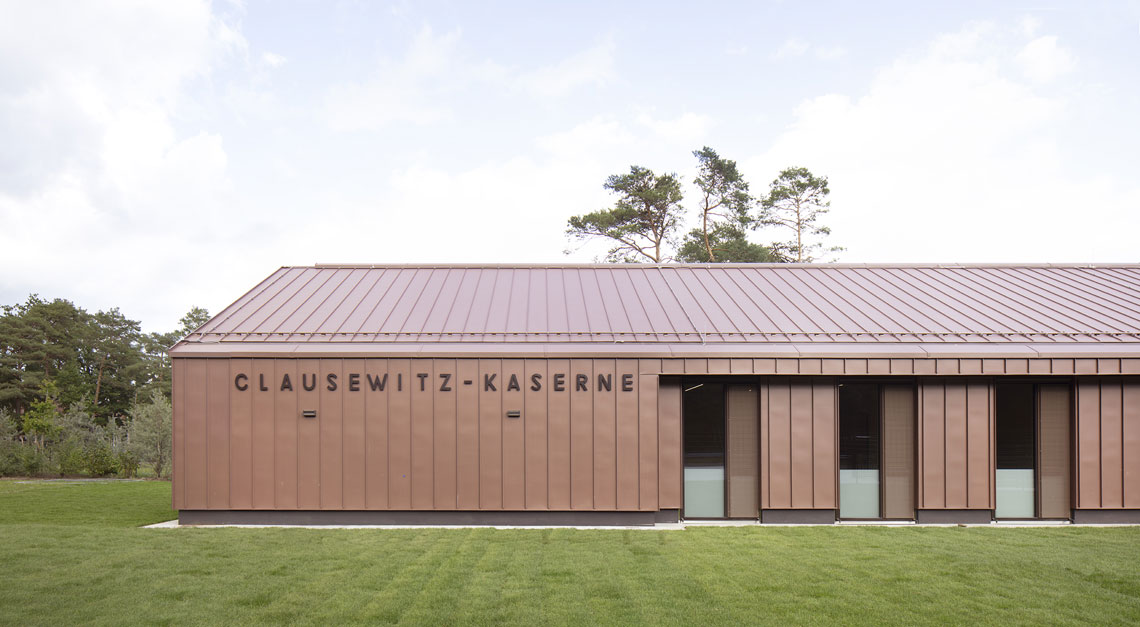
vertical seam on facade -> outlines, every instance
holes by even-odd
[[[1098,504],[1100,508],[1104,507],[1105,500],[1104,489],[1104,425],[1103,421],[1104,413],[1104,393],[1103,382],[1098,380],[1097,387],[1098,413],[1097,412],[1098,432]]]
[[[970,435],[971,409],[971,396],[970,383],[966,383],[965,388],[965,417],[964,415],[965,428],[965,508],[969,509],[971,506],[971,464],[972,451]]]

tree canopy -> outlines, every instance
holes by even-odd
[[[830,211],[829,186],[827,176],[817,177],[804,167],[792,167],[783,170],[771,184],[768,193],[761,202],[759,221],[766,226],[772,226],[791,232],[788,240],[773,244],[774,248],[789,261],[800,262],[818,261],[817,254],[842,251],[842,247],[825,247],[820,238],[830,234],[830,227],[818,224],[819,217]]]
[[[819,216],[828,212],[828,178],[815,176],[805,168],[789,168],[780,173],[762,198],[755,197],[735,161],[723,157],[707,145],[692,152],[698,163],[693,183],[698,193],[695,217],[697,224],[681,237],[678,233],[684,220],[682,179],[675,174],[658,175],[643,166],[632,166],[629,173],[609,176],[603,187],[619,196],[613,207],[569,218],[566,233],[572,239],[579,241],[602,239],[611,243],[604,260],[614,262],[664,262],[673,260],[690,263],[814,262],[818,253],[843,250],[837,247],[825,249],[817,238],[830,234],[829,228],[818,223]],[[765,227],[793,230],[789,239],[766,245],[752,241],[749,234]]]
[[[661,262],[670,260],[668,250],[673,244],[675,231],[682,209],[680,203],[682,196],[680,179],[673,173],[658,175],[646,167],[631,166],[629,173],[609,176],[604,187],[619,197],[613,207],[569,218],[567,232],[571,238],[581,240],[599,237],[611,240],[613,244],[607,253],[606,260],[616,262],[629,262],[644,261]]]
[[[32,294],[24,303],[0,306],[0,408],[18,416],[33,409],[33,404],[46,400],[45,390],[51,390],[52,402],[62,408],[80,405],[101,424],[124,417],[140,396],[148,396],[155,389],[170,397],[170,363],[164,351],[210,317],[205,310],[195,307],[183,318],[179,329],[168,333],[142,334],[139,323],[124,316],[117,308],[90,313],[65,299],[46,300]]]

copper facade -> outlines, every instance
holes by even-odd
[[[171,350],[174,363],[174,505],[185,511],[584,512],[648,513],[680,510],[683,500],[683,380],[727,381],[726,516],[833,521],[839,506],[838,384],[846,380],[875,381],[883,385],[882,514],[887,519],[965,512],[979,521],[996,510],[995,387],[999,381],[1035,382],[1038,423],[1036,497],[1039,517],[1068,519],[1074,512],[1140,512],[1140,267],[724,266],[453,267],[284,267]]]

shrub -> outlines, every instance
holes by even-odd
[[[99,444],[88,449],[87,454],[87,463],[86,470],[93,476],[105,476],[115,474],[119,472],[119,461],[108,446]]]
[[[139,460],[152,467],[157,477],[169,477],[172,442],[172,410],[170,401],[156,389],[148,403],[136,404],[130,411],[132,419],[129,425],[129,433],[130,449],[135,452]]]
[[[21,463],[17,454],[19,445],[16,441],[17,430],[15,422],[7,411],[0,409],[0,476],[10,475],[18,473],[21,468]]]
[[[28,476],[38,476],[46,472],[50,466],[47,456],[35,446],[20,446],[17,455],[20,465],[20,472]]]
[[[127,478],[131,478],[136,475],[140,464],[138,457],[131,451],[125,450],[118,452],[117,459],[121,475]]]
[[[58,469],[61,476],[72,476],[80,474],[86,470],[87,466],[87,456],[83,447],[73,440],[69,440],[60,444],[56,449],[56,456]]]

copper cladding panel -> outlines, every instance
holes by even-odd
[[[297,391],[303,384],[297,369],[298,361],[278,359],[273,362],[274,381],[281,382],[287,375],[293,388],[291,392],[278,390],[273,396],[272,410],[274,414],[273,430],[271,487],[259,486],[255,491],[255,508],[294,509],[298,507],[298,424],[301,419]],[[263,443],[255,443],[259,462],[267,455]],[[262,482],[269,468],[261,466],[255,474]],[[254,406],[260,406],[262,400],[253,394]]]
[[[889,519],[912,519],[915,515],[915,435],[916,431],[915,390],[912,385],[884,385],[883,390],[883,431],[882,444],[884,465],[882,475],[884,484],[883,491],[884,510],[883,517]]]
[[[813,493],[813,508],[838,508],[837,486],[838,482],[838,390],[833,382],[818,381],[812,385],[813,408],[812,415],[813,431],[812,435],[814,488]]]
[[[589,360],[571,360],[567,385],[570,386],[570,461],[571,487],[570,496],[572,509],[594,509],[593,488],[593,396],[589,390],[589,382],[593,377],[593,363]],[[581,389],[581,381],[586,381],[585,390]]]
[[[992,509],[994,496],[993,431],[994,427],[992,386],[987,383],[967,383],[959,381],[929,381],[920,384],[919,425],[920,458],[919,479],[919,509]]]
[[[207,499],[210,508],[229,508],[230,474],[231,464],[229,446],[230,431],[229,364],[221,360],[209,360],[207,367],[207,436],[208,440],[207,453]]]
[[[1123,475],[1124,507],[1129,508],[1135,508],[1140,509],[1140,385],[1133,383],[1125,383],[1123,393],[1123,452],[1124,470]]]
[[[409,381],[411,404],[411,426],[410,459],[411,509],[433,509],[435,486],[434,477],[435,427],[434,391],[436,386],[433,360],[412,360]]]
[[[548,508],[555,510],[568,510],[571,506],[571,399],[567,379],[571,376],[569,360],[550,360],[546,366],[549,374],[547,399],[548,407],[548,442],[547,446],[548,468]],[[556,391],[561,385],[563,392]]]
[[[761,384],[761,507],[767,509],[832,509],[838,506],[835,484],[837,480],[836,446],[837,422],[835,380],[800,380],[774,379]]]
[[[1076,388],[1076,436],[1077,474],[1076,507],[1084,509],[1140,508],[1140,403],[1140,382],[1116,379],[1087,379],[1078,381]]]
[[[479,508],[480,490],[479,451],[479,384],[466,385],[465,381],[477,382],[478,378],[478,362],[471,360],[456,360],[456,395],[457,505],[459,509],[474,510]]]
[[[1103,382],[1100,387],[1100,428],[1101,508],[1123,508],[1123,468],[1122,445],[1123,385],[1117,382]]]
[[[658,507],[662,509],[680,509],[682,502],[682,391],[679,379],[659,380],[657,399],[658,449],[659,462],[657,471],[659,490]]]
[[[509,411],[519,411],[520,418],[504,418],[502,424],[503,494],[503,508],[509,510],[521,510],[526,508],[526,441],[525,424],[529,417],[525,407],[523,390],[526,383],[526,374],[523,360],[504,360],[502,370],[503,383],[502,402],[502,415]]]
[[[1077,462],[1076,466],[1077,478],[1077,508],[1086,509],[1102,508],[1101,496],[1100,423],[1100,384],[1094,380],[1082,380],[1076,386],[1077,400],[1076,404],[1077,418]]]
[[[207,500],[207,486],[208,442],[206,429],[207,425],[207,362],[202,360],[193,360],[187,364],[184,389],[184,443],[185,459],[183,471],[184,487],[184,507],[188,509],[205,509],[209,507]]]
[[[346,392],[342,394],[342,454],[343,458],[342,475],[343,509],[361,510],[366,508],[366,445],[365,428],[367,395],[363,391],[368,384],[361,380],[366,371],[364,360],[360,359],[344,360],[343,369],[345,374],[343,384],[346,388]],[[360,375],[353,378],[350,374]]]
[[[502,360],[480,359],[479,364],[479,376],[476,383],[479,387],[478,411],[479,429],[479,509],[501,509],[503,505],[503,481],[502,426],[503,416],[501,392],[504,386],[501,376],[502,370]],[[495,390],[490,390],[486,384],[493,378]]]
[[[1041,518],[1067,518],[1071,515],[1070,498],[1071,490],[1070,477],[1071,471],[1070,454],[1071,394],[1069,385],[1040,385],[1037,390],[1038,424],[1039,428],[1038,443],[1038,476],[1040,514]]]
[[[327,359],[320,362],[319,404],[318,417],[320,438],[319,459],[320,474],[319,479],[320,509],[343,509],[343,482],[344,464],[342,428],[343,416],[342,398],[344,381],[342,360]]]
[[[298,412],[317,411],[317,419],[297,417],[297,469],[296,500],[298,509],[320,509],[321,502],[320,493],[320,419],[320,361],[307,359],[297,361],[298,378],[302,381],[300,386],[295,385]],[[260,418],[255,409],[255,422]],[[278,416],[279,419],[287,420],[287,416]]]
[[[593,481],[594,509],[610,510],[617,508],[616,495],[617,480],[616,465],[616,400],[619,392],[613,391],[615,368],[615,360],[595,360],[590,385],[594,399],[593,418]],[[609,381],[610,390],[602,386],[602,381]],[[620,374],[618,384],[620,390]]]
[[[275,360],[265,359],[253,359],[251,366],[249,386],[251,390],[256,390],[258,394],[250,394],[251,412],[250,424],[251,436],[251,506],[256,509],[270,509],[282,506],[275,496],[275,437],[279,427],[276,423],[284,419],[284,415],[277,410],[275,403],[281,402],[288,394],[280,392],[276,384],[280,380],[275,371]],[[267,392],[263,393],[262,387],[267,388]],[[291,458],[296,459],[295,450]]]
[[[549,385],[547,362],[543,360],[525,360],[523,371],[529,375],[523,382],[524,396],[523,404],[525,437],[525,504],[527,509],[546,509],[548,505],[548,419],[547,392],[533,389],[537,385]]]
[[[639,506],[639,484],[640,478],[639,455],[639,430],[638,399],[636,395],[616,391],[624,384],[623,375],[630,374],[631,386],[638,375],[638,362],[634,360],[617,360],[615,367],[615,387],[616,410],[615,424],[616,440],[615,444],[616,506],[618,510],[637,510]]]
[[[967,498],[966,507],[972,509],[993,509],[996,505],[996,487],[994,483],[996,460],[994,453],[994,436],[995,422],[991,417],[994,412],[994,401],[991,384],[972,383],[967,385]]]
[[[230,469],[230,507],[237,509],[252,509],[252,395],[243,394],[230,384],[239,373],[248,373],[252,371],[252,360],[247,359],[229,360],[228,380],[225,385],[229,391],[230,429]]]
[[[814,446],[812,384],[795,382],[791,384],[790,438],[791,464],[790,480],[791,484],[791,508],[814,508],[814,465],[815,453]]]
[[[767,405],[762,408],[762,421],[767,427],[762,436],[762,479],[767,485],[767,499],[761,506],[766,509],[789,509],[792,505],[791,442],[791,386],[787,383],[773,383],[767,385]]]
[[[387,393],[388,409],[388,419],[387,450],[388,458],[389,508],[403,510],[411,509],[411,481],[409,476],[411,471],[411,400],[410,383],[411,361],[404,359],[388,359],[389,383],[390,388]]]
[[[385,393],[394,384],[388,370],[387,360],[379,359],[371,359],[365,361],[367,374],[373,375],[373,379],[365,378],[367,394],[365,401],[365,473],[366,509],[386,509],[388,505],[389,481],[388,456],[388,405],[386,395],[382,396],[374,386],[384,385]]]
[[[457,491],[457,447],[456,360],[438,360],[435,364],[437,376],[433,380],[434,435],[432,443],[433,449],[433,463],[434,491],[433,504],[435,508],[444,509],[458,508]]]
[[[759,386],[752,384],[735,384],[726,386],[728,503],[726,509],[730,518],[756,518],[759,514],[759,431]]]
[[[185,379],[188,368],[178,360],[173,360],[178,366],[172,368],[172,479],[172,508],[177,509],[189,508],[186,504],[185,489],[187,476],[186,467],[185,429],[187,420],[186,415]]]

